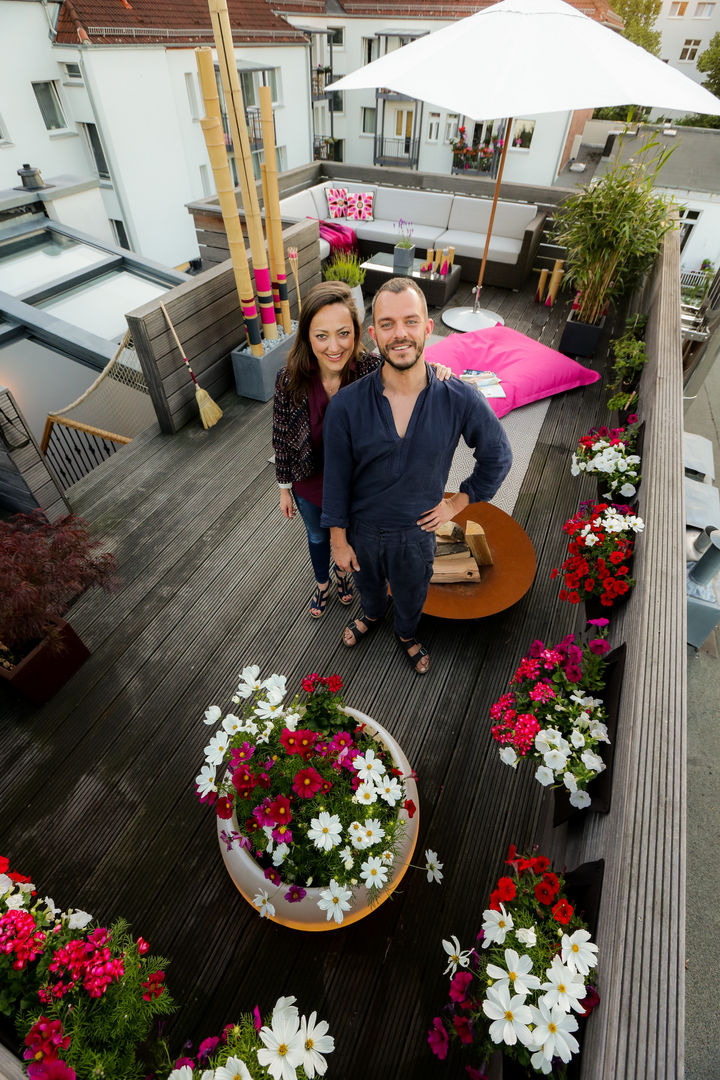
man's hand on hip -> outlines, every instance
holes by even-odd
[[[436,531],[439,526],[453,518],[462,509],[469,504],[469,497],[462,492],[443,500],[433,508],[421,516],[417,523],[424,531]]]

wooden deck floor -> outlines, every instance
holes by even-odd
[[[146,433],[70,491],[71,502],[119,559],[123,587],[117,595],[87,594],[71,611],[71,621],[93,652],[90,660],[48,706],[36,710],[4,695],[0,700],[0,826],[3,852],[59,904],[86,909],[103,921],[122,915],[171,962],[167,981],[181,1007],[168,1026],[173,1049],[213,1033],[256,1003],[267,1012],[280,994],[295,994],[302,1012],[317,1010],[337,1040],[329,1075],[344,1079],[433,1077],[439,1069],[426,1044],[426,1030],[447,996],[441,938],[455,933],[466,947],[473,943],[485,902],[510,841],[522,847],[548,835],[548,800],[528,769],[515,774],[500,763],[489,733],[488,705],[504,690],[513,667],[534,637],[557,639],[574,627],[575,612],[558,602],[548,573],[565,552],[561,524],[592,491],[569,476],[569,452],[588,427],[606,418],[599,383],[552,400],[514,514],[530,535],[539,560],[535,585],[515,608],[487,620],[461,625],[426,617],[420,631],[433,659],[429,677],[415,678],[392,640],[391,621],[364,647],[346,651],[339,639],[348,612],[334,602],[319,623],[306,617],[311,577],[302,523],[281,518],[270,458],[271,406],[226,396],[222,423],[207,433],[193,423],[173,437]],[[231,884],[218,853],[213,814],[198,804],[192,789],[208,734],[201,715],[210,702],[227,707],[242,666],[286,674],[293,690],[306,671],[340,672],[348,703],[374,716],[396,736],[419,775],[420,823],[417,862],[429,846],[445,865],[443,886],[428,884],[421,870],[411,870],[394,898],[361,923],[329,933],[303,935],[260,920]],[[483,304],[501,310],[507,324],[556,345],[567,302],[552,310],[532,304],[530,287],[522,294],[486,289]],[[459,1062],[449,1061],[442,1074],[449,1079],[466,1075]],[[454,300],[469,301],[467,287]]]

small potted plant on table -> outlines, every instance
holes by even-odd
[[[413,242],[414,228],[412,221],[400,218],[395,227],[400,233],[400,238],[395,245],[393,255],[393,271],[396,276],[408,276],[412,270],[415,253],[415,246]]]
[[[359,256],[352,252],[336,252],[330,261],[323,267],[323,275],[325,280],[340,281],[348,285],[359,314],[361,323],[364,317],[364,300],[362,290],[362,285],[365,279],[365,271],[360,264]]]

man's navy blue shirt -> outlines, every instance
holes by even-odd
[[[510,468],[512,457],[507,435],[479,390],[455,378],[440,382],[427,364],[428,383],[417,399],[405,436],[398,436],[389,401],[384,395],[380,369],[340,390],[329,403],[323,424],[324,472],[322,526],[347,528],[351,520],[387,529],[410,527],[442,500],[455,449],[461,435],[474,453],[476,463],[472,473],[460,486],[472,502],[491,500]]]

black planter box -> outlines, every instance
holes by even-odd
[[[598,346],[601,335],[605,325],[605,315],[598,325],[587,324],[577,320],[573,311],[567,321],[558,348],[561,353],[571,357],[589,357],[593,356]]]

